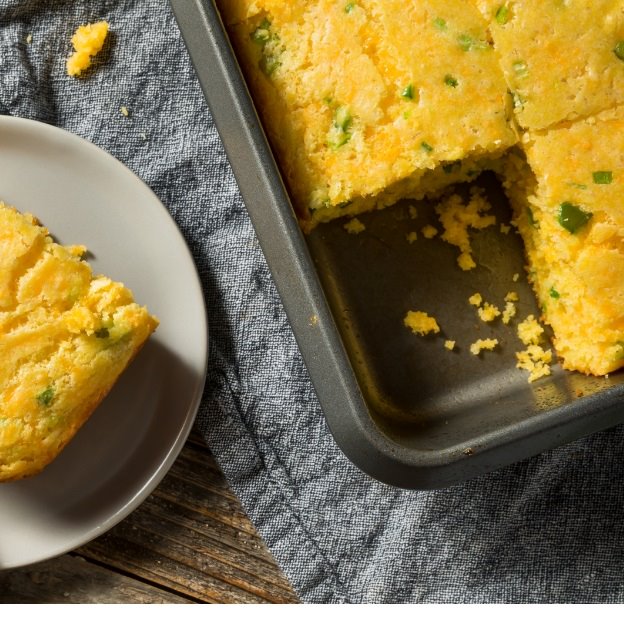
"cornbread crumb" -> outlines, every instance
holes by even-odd
[[[476,267],[472,254],[469,232],[469,228],[481,230],[495,223],[495,216],[482,214],[491,210],[491,205],[477,186],[470,189],[471,197],[466,205],[458,194],[451,195],[437,205],[435,209],[439,217],[444,230],[442,237],[444,241],[459,248],[461,253],[458,259],[458,264],[462,270],[469,270]]]
[[[517,292],[513,291],[509,291],[506,295],[504,299],[507,302],[517,302],[519,299]]]
[[[480,319],[485,322],[492,322],[501,315],[501,311],[496,305],[483,301],[483,296],[479,293],[475,293],[467,300],[470,304],[478,308],[477,313]]]
[[[478,308],[477,313],[480,319],[485,322],[491,322],[501,315],[499,308],[493,304],[485,302],[482,307]]]
[[[96,23],[80,26],[76,31],[71,40],[73,46],[75,51],[67,60],[66,67],[68,75],[76,77],[91,66],[92,57],[101,51],[108,33],[109,26],[106,21],[101,21]]]
[[[364,231],[366,227],[359,219],[353,218],[348,222],[344,225],[344,229],[350,234],[358,234]]]
[[[416,219],[418,216],[418,210],[416,206],[411,205],[408,210],[410,218],[412,219]]]
[[[520,277],[518,273],[515,273],[512,278],[513,283],[514,282],[518,282],[519,278]]]
[[[508,234],[510,232],[511,228],[509,225],[505,224],[500,224],[500,232],[504,234]]]
[[[417,240],[418,236],[417,232],[414,231],[407,233],[406,238],[407,242],[411,244]]]
[[[445,348],[450,351],[452,351],[455,349],[456,341],[452,340],[446,340],[444,344]]]
[[[545,329],[540,325],[533,315],[529,315],[524,321],[518,324],[517,332],[520,339],[527,347],[524,351],[516,352],[517,367],[530,373],[528,380],[531,383],[540,378],[551,374],[550,364],[552,360],[552,350],[544,350],[539,344]]]
[[[468,300],[469,303],[474,306],[479,307],[483,301],[482,296],[480,293],[474,293]]]
[[[405,326],[411,329],[415,334],[424,335],[431,333],[439,333],[440,329],[434,317],[430,317],[427,313],[420,311],[408,311],[404,321]]]
[[[517,368],[525,370],[530,373],[528,380],[531,383],[536,380],[551,374],[550,364],[552,360],[552,351],[549,349],[545,351],[540,345],[534,344],[529,344],[526,350],[516,353],[517,363]]]
[[[544,328],[538,322],[533,315],[529,315],[525,320],[518,324],[517,333],[521,341],[526,345],[534,345],[539,343],[544,332]]]
[[[472,269],[476,267],[476,264],[470,253],[462,252],[457,259],[458,265],[463,271],[467,271]]]
[[[128,117],[129,115],[129,111],[127,107],[125,106],[121,106],[119,110],[120,112],[124,117]]]
[[[28,34],[25,39],[26,43],[28,44],[32,43],[33,38],[32,34]]]
[[[515,317],[517,313],[517,309],[515,303],[511,301],[507,301],[503,312],[502,319],[503,323],[507,325],[510,323],[511,319]]]
[[[319,320],[318,316],[314,314],[315,315],[311,315],[309,319],[309,325],[312,327],[318,325]]]
[[[434,226],[430,225],[426,225],[421,229],[423,236],[427,239],[433,239],[438,233],[438,231]]]
[[[479,339],[470,345],[470,352],[474,355],[478,356],[483,350],[488,350],[492,352],[499,343],[498,339]]]

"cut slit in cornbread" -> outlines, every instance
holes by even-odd
[[[487,40],[486,24],[474,6],[459,0],[425,0],[417,3],[400,0],[363,0],[353,3],[331,0],[288,3],[276,0],[222,0],[219,5],[240,58],[305,231],[317,223],[394,203],[398,198],[418,198],[435,193],[455,182],[472,179],[517,139],[511,123],[511,101],[495,54]]]
[[[531,133],[531,141],[525,146],[526,158],[518,153],[509,155],[505,184],[515,209],[515,219],[525,242],[529,264],[529,276],[542,306],[544,320],[553,327],[555,348],[565,368],[601,376],[624,365],[624,187],[624,106],[589,119],[565,124],[547,131]]]
[[[0,481],[12,480],[36,474],[55,458],[106,395],[122,372],[157,326],[158,321],[133,301],[131,292],[121,284],[101,276],[93,276],[89,265],[80,259],[84,247],[64,247],[53,242],[45,228],[38,225],[33,217],[22,214],[0,202]]]
[[[557,123],[591,115],[624,102],[624,14],[622,0],[472,0],[486,19],[510,90],[514,98],[516,117],[521,126],[530,129],[543,129]]]

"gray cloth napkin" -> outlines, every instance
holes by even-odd
[[[604,432],[446,491],[407,492],[375,482],[354,468],[336,447],[325,422],[171,12],[166,0],[0,0],[0,113],[40,120],[72,131],[110,152],[146,181],[172,213],[189,244],[203,280],[211,331],[208,381],[198,423],[229,482],[302,599],[311,602],[620,602],[624,597],[624,498],[623,427]],[[113,35],[92,72],[82,81],[65,76],[64,65],[72,32],[79,24],[102,19],[110,21]],[[127,118],[119,113],[123,105],[131,113]]]

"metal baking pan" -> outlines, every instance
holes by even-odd
[[[482,324],[466,301],[475,291],[500,304],[508,291],[515,290],[520,294],[519,319],[539,312],[527,280],[511,281],[514,273],[524,274],[522,243],[513,232],[506,235],[494,227],[481,231],[472,240],[479,268],[465,274],[456,266],[456,250],[438,239],[406,243],[406,234],[434,221],[432,206],[423,201],[418,204],[418,219],[413,220],[404,201],[389,209],[360,216],[367,230],[359,235],[348,234],[340,221],[320,226],[309,235],[303,236],[228,37],[212,0],[170,0],[254,226],[331,431],[343,452],[362,470],[377,479],[395,486],[423,489],[442,488],[491,471],[623,421],[624,374],[620,373],[596,379],[554,368],[553,375],[528,385],[526,372],[515,369],[515,351],[521,348],[513,326]],[[401,322],[408,309],[425,310],[436,317],[447,336],[422,339],[408,332]],[[484,186],[499,217],[508,221],[511,210],[494,177],[486,174],[478,182]],[[475,358],[467,346],[478,337],[498,337],[502,348]],[[456,339],[460,348],[452,353],[443,348],[444,337]]]

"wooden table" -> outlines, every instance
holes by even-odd
[[[188,602],[231,603],[297,603],[296,596],[226,482],[200,435],[194,432],[173,467],[153,494],[134,512],[112,530],[74,552],[40,564],[0,573],[0,603],[184,603]]]

